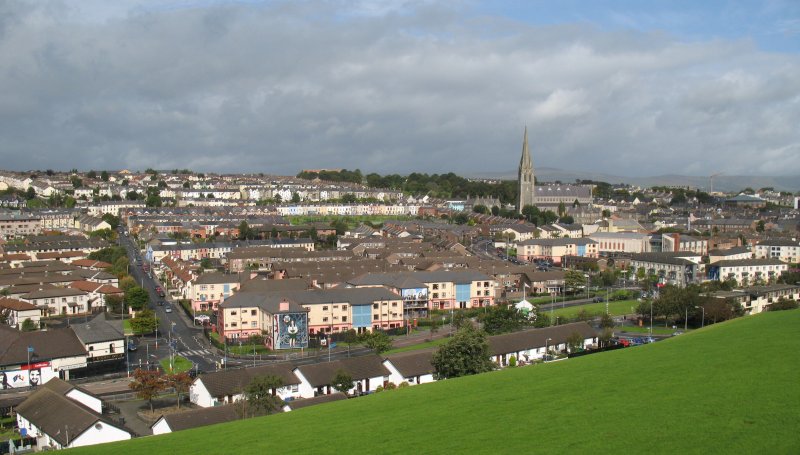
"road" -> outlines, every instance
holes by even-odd
[[[137,337],[138,349],[134,352],[128,352],[128,361],[131,369],[156,364],[160,359],[167,358],[170,354],[170,345],[174,348],[175,354],[185,357],[194,363],[198,371],[212,371],[216,368],[216,364],[221,358],[205,338],[202,331],[202,327],[194,325],[192,320],[185,313],[178,303],[166,298],[161,298],[156,292],[155,288],[160,285],[152,275],[152,267],[149,273],[145,273],[141,266],[137,265],[137,260],[144,261],[134,242],[128,236],[120,235],[120,245],[126,248],[130,261],[129,274],[147,291],[150,298],[149,306],[155,313],[159,321],[157,333],[149,336]],[[161,299],[165,302],[163,306],[157,304]],[[172,310],[168,314],[167,307]]]

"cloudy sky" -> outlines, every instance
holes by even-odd
[[[524,126],[528,126],[535,166],[626,175],[711,174],[800,175],[800,3],[796,0],[755,2],[713,1],[615,2],[570,0],[548,1],[298,1],[130,0],[34,1],[0,0],[0,169],[100,169],[189,168],[200,171],[294,174],[303,168],[359,168],[366,173],[453,172],[468,175],[516,170]]]

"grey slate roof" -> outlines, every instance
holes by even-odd
[[[53,378],[37,390],[16,408],[16,412],[23,416],[63,446],[68,445],[69,441],[73,440],[99,421],[106,425],[112,424],[90,409],[63,395],[73,388],[70,384],[57,378]],[[112,425],[120,429],[127,431],[119,425]]]
[[[435,369],[431,363],[433,355],[436,349],[424,349],[388,355],[386,358],[398,371],[404,377],[415,377],[434,373]]]
[[[724,267],[747,266],[777,265],[787,265],[777,258],[763,258],[761,259],[749,259],[729,260],[725,260],[719,261],[710,265],[713,266]]]
[[[210,425],[232,421],[240,418],[236,411],[235,405],[225,405],[205,408],[198,408],[172,414],[164,415],[150,427],[155,426],[161,419],[165,419],[171,431],[178,431]]]
[[[512,353],[534,348],[540,348],[546,345],[551,345],[565,343],[570,335],[576,332],[580,334],[584,339],[598,337],[596,332],[587,322],[579,322],[544,328],[527,330],[523,331],[499,335],[489,337],[488,340],[491,355],[498,355]],[[552,340],[547,341],[548,337]]]
[[[255,377],[272,375],[280,377],[285,385],[295,385],[301,383],[293,373],[294,365],[289,363],[278,363],[250,368],[232,369],[222,370],[201,375],[197,380],[201,382],[213,397],[219,397],[227,395],[240,393]]]
[[[21,332],[5,325],[0,325],[0,366],[5,365],[25,364],[28,358],[27,346],[33,346],[37,361],[44,361],[53,359],[86,355],[85,347],[70,328],[30,332]]]
[[[370,355],[366,356],[352,357],[334,361],[300,366],[296,368],[309,382],[314,387],[324,386],[330,384],[339,369],[343,370],[349,374],[353,380],[360,380],[369,378],[389,376],[390,372],[382,363],[383,359],[376,355]]]
[[[92,319],[87,322],[74,322],[70,325],[77,337],[85,344],[124,339],[122,328],[122,324],[120,320],[108,320],[105,313],[100,313]]]
[[[311,398],[290,401],[285,404],[292,410],[295,410],[315,405],[331,402],[345,400],[347,399],[347,395],[340,392],[337,392],[325,395],[321,395]]]

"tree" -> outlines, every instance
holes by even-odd
[[[374,350],[376,354],[380,354],[391,349],[392,345],[392,340],[384,333],[380,331],[374,331],[372,332],[365,332],[362,336],[362,344],[366,347]]]
[[[490,359],[490,353],[486,333],[475,329],[470,324],[459,330],[449,341],[442,345],[434,354],[431,362],[436,372],[437,378],[441,379],[458,377],[491,371],[494,367]]]
[[[611,211],[607,209],[603,209],[605,210],[602,210],[601,215],[604,219],[610,218],[611,214]]]
[[[148,309],[137,312],[136,316],[130,320],[130,324],[132,331],[136,334],[148,334],[154,332],[158,324],[158,319],[153,311]]]
[[[100,175],[101,180],[106,181],[110,180],[109,179],[109,175],[107,171],[103,170]]]
[[[132,277],[128,276],[123,278],[119,281],[119,288],[125,292],[127,293],[129,290],[136,286],[137,286],[135,279]]]
[[[575,270],[567,270],[565,273],[565,287],[573,291],[574,292],[578,289],[586,284],[586,279],[584,275],[581,271]]]
[[[452,327],[456,330],[460,329],[464,326],[471,323],[469,319],[464,312],[458,310],[453,316],[451,323]]]
[[[570,350],[570,352],[574,352],[580,349],[583,349],[583,344],[584,338],[580,333],[576,332],[572,332],[567,338],[567,344]]]
[[[244,395],[247,401],[247,405],[252,415],[270,414],[279,408],[280,402],[276,395],[278,389],[283,386],[283,381],[279,376],[273,375],[256,376],[247,386]]]
[[[613,319],[609,314],[605,313],[601,316],[600,325],[600,327],[605,328],[613,328],[615,324]]]
[[[136,369],[134,372],[134,379],[129,385],[130,388],[135,391],[137,396],[142,399],[148,401],[152,413],[153,411],[153,405],[152,401],[159,393],[165,389],[166,385],[161,373],[159,370],[148,370]]]
[[[520,329],[526,322],[526,318],[524,314],[517,310],[514,306],[508,305],[500,305],[489,308],[480,318],[483,323],[483,327],[487,334],[493,335],[515,331]]]
[[[92,170],[91,170],[87,173],[87,177],[92,179],[96,179],[97,178],[97,174],[96,171]]]
[[[784,298],[780,298],[775,302],[768,306],[768,311],[777,311],[790,310],[798,308],[798,302],[794,300],[789,300]]]
[[[478,204],[473,206],[473,212],[481,214],[485,214],[489,212],[489,209],[484,205]]]
[[[255,236],[253,232],[250,228],[249,225],[246,221],[242,221],[238,227],[239,233],[238,239],[242,240],[251,239]]]
[[[117,294],[110,294],[105,297],[105,303],[107,310],[113,314],[121,314],[123,310],[122,306],[123,302],[123,297]]]
[[[26,191],[25,196],[27,200],[35,199],[36,195],[35,188],[32,186],[30,186]]]
[[[291,202],[296,204],[297,203],[301,202],[301,198],[298,192],[293,192],[292,195]]]
[[[167,386],[172,388],[175,390],[177,398],[177,407],[180,408],[182,396],[189,391],[190,387],[193,382],[193,378],[186,372],[182,372],[169,375],[167,375],[165,379]]]
[[[764,232],[765,228],[765,224],[764,220],[759,220],[756,225],[756,231],[760,233]]]
[[[210,258],[206,257],[203,257],[200,262],[200,266],[204,269],[209,269],[213,268],[213,266]]]
[[[36,330],[36,326],[34,322],[29,318],[27,318],[22,322],[21,327],[21,331],[26,332],[28,332]]]
[[[128,306],[135,311],[138,311],[146,307],[149,300],[148,294],[146,290],[136,285],[126,291],[125,296],[125,300]]]
[[[358,343],[359,338],[357,333],[355,329],[350,329],[342,333],[342,341],[348,345],[348,357],[350,352],[352,345]]]
[[[602,348],[610,345],[613,339],[613,329],[609,327],[605,327],[599,335],[598,339]]]
[[[438,332],[440,324],[438,319],[434,318],[432,318],[430,322],[429,330],[430,330],[431,337],[437,332]]]
[[[336,390],[342,393],[346,393],[354,387],[354,382],[351,375],[342,369],[338,369],[334,377],[331,382],[332,387]]]

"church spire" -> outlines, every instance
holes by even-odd
[[[522,150],[522,154],[520,162],[520,167],[524,169],[529,169],[532,167],[531,158],[528,145],[528,141],[527,126],[525,126],[523,143]]]

